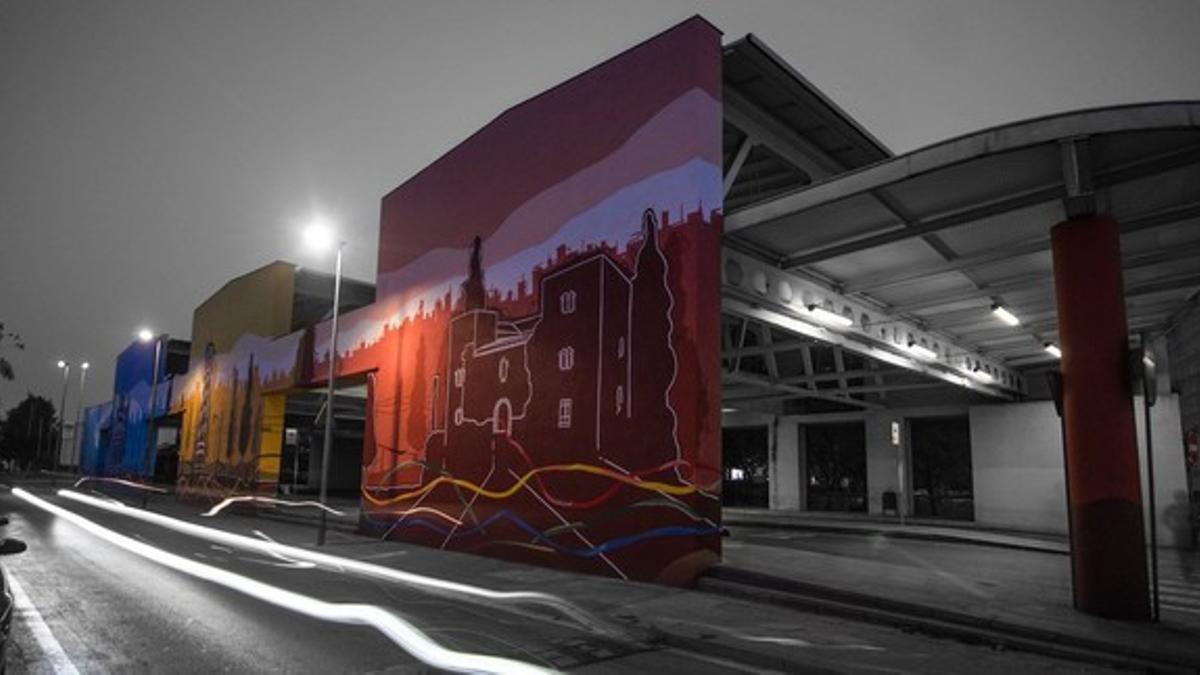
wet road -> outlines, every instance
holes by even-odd
[[[791,672],[1085,672],[1091,667],[934,638],[885,627],[803,613],[709,594],[575,575],[333,532],[326,548],[312,549],[312,525],[226,514],[210,519],[197,517],[199,509],[164,498],[145,510],[66,498],[44,486],[31,494],[0,492],[0,511],[11,518],[4,534],[27,541],[29,551],[2,559],[10,579],[21,589],[7,663],[11,673],[268,672],[315,673],[438,672],[432,663],[464,668],[470,659],[502,658],[495,671],[552,670],[586,673],[767,673],[742,659]],[[648,622],[676,634],[669,646],[647,631]],[[495,597],[495,593],[526,593],[519,598]],[[373,621],[373,625],[346,625],[347,621]]]
[[[126,549],[9,493],[2,495],[0,507],[11,518],[6,534],[27,541],[29,551],[3,559],[8,576],[29,600],[18,613],[10,645],[9,672],[258,672],[426,672],[431,668],[374,627],[334,623],[286,609],[216,582],[179,571]],[[671,649],[653,649],[635,640],[601,635],[551,609],[522,602],[512,606],[461,600],[448,593],[430,593],[385,580],[225,542],[215,542],[44,493],[38,496],[136,542],[205,566],[236,574],[236,578],[269,583],[293,602],[317,601],[317,612],[358,602],[375,605],[419,628],[437,648],[512,659],[504,669],[526,665],[583,672],[667,670],[679,672],[729,672],[736,664]]]

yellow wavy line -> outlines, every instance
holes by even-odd
[[[575,463],[577,464],[550,465],[533,469],[522,476],[510,487],[501,491],[488,490],[466,480],[442,476],[416,490],[384,499],[379,499],[364,490],[362,493],[365,499],[376,506],[384,506],[418,497],[432,490],[441,483],[450,483],[470,490],[482,496],[494,499],[506,499],[518,491],[537,474],[545,472],[581,472],[604,476],[641,489],[680,496],[696,492],[698,487],[691,485],[677,485],[636,479],[599,466]]]
[[[421,506],[415,508],[397,511],[388,511],[387,515],[404,517],[418,513],[430,513],[442,518],[458,526],[464,525],[462,521],[439,510],[428,507]]]

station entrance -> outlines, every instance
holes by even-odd
[[[942,418],[916,418],[909,421],[912,462],[913,505],[914,516],[969,521],[974,520],[974,505],[969,421],[966,416]]]
[[[722,502],[724,506],[738,507],[767,508],[769,504],[769,427],[761,426],[722,428],[722,451],[723,473]]]
[[[866,512],[868,508],[867,493],[867,471],[864,424],[852,423],[805,425],[803,429],[805,452],[806,508],[811,511]]]

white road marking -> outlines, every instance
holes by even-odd
[[[54,673],[61,675],[78,675],[78,671],[18,581],[10,571],[8,579],[14,602],[14,621],[21,622],[29,627],[38,645]]]

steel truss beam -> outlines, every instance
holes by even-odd
[[[921,373],[959,386],[1006,399],[1025,390],[1023,378],[1013,370],[943,335],[924,330],[915,323],[884,312],[750,256],[725,248],[723,252],[723,312],[770,325],[788,332],[835,346],[912,372]],[[825,325],[807,308],[812,305],[851,319],[849,327]],[[981,371],[991,373],[994,379],[989,383],[982,382],[963,370],[967,363],[979,365]],[[909,340],[932,351],[934,355],[920,355],[909,348]]]
[[[791,398],[807,398],[834,402],[857,407],[873,409],[882,408],[880,404],[829,393],[823,390],[805,388],[772,381],[770,379],[742,372],[724,373],[722,379],[724,383],[756,386],[774,391],[785,392]]]

